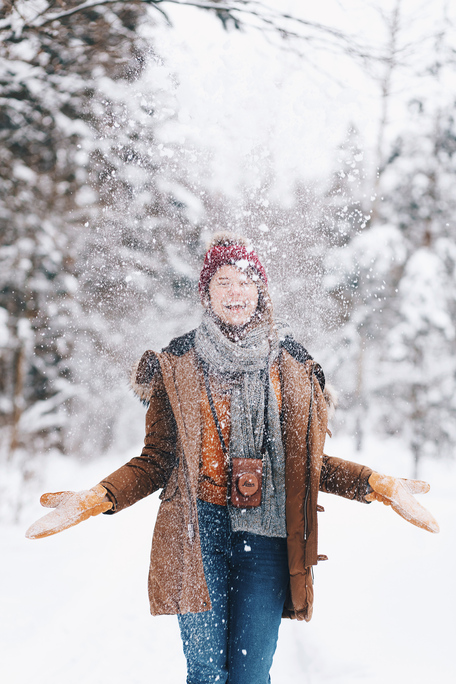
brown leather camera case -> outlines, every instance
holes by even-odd
[[[249,508],[259,506],[261,502],[262,480],[262,468],[263,464],[262,459],[240,458],[232,458],[231,488],[231,505],[238,508]]]

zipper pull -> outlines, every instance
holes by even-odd
[[[194,532],[194,527],[193,523],[189,523],[188,526],[188,536],[191,544],[195,535]]]

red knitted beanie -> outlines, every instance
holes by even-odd
[[[230,242],[219,242],[210,247],[205,256],[204,262],[199,281],[199,291],[202,298],[204,296],[211,279],[218,269],[225,265],[232,265],[240,270],[253,269],[258,276],[262,279],[267,287],[267,276],[264,268],[255,252],[247,246],[241,243],[232,242],[230,238]]]

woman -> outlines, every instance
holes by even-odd
[[[401,480],[380,475],[366,467],[323,454],[329,408],[333,403],[321,368],[294,338],[286,325],[274,322],[266,273],[257,255],[243,239],[229,235],[216,236],[206,254],[198,285],[205,314],[199,328],[175,340],[159,354],[149,351],[142,356],[134,375],[134,390],[148,406],[145,443],[142,453],[87,492],[46,494],[40,500],[45,507],[58,507],[27,530],[29,539],[56,533],[100,512],[115,513],[162,487],[161,502],[153,537],[149,581],[151,614],[178,614],[188,672],[187,683],[267,684],[282,616],[311,620],[313,599],[312,567],[325,558],[317,552],[317,492],[323,491],[364,502],[376,499],[388,504],[409,521],[436,533],[439,527],[431,515],[414,500],[412,494],[429,490],[427,483]]]

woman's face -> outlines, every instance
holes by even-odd
[[[226,265],[218,269],[210,281],[209,290],[211,309],[224,323],[234,326],[243,326],[249,322],[256,310],[258,302],[258,289],[252,279],[234,266]]]

